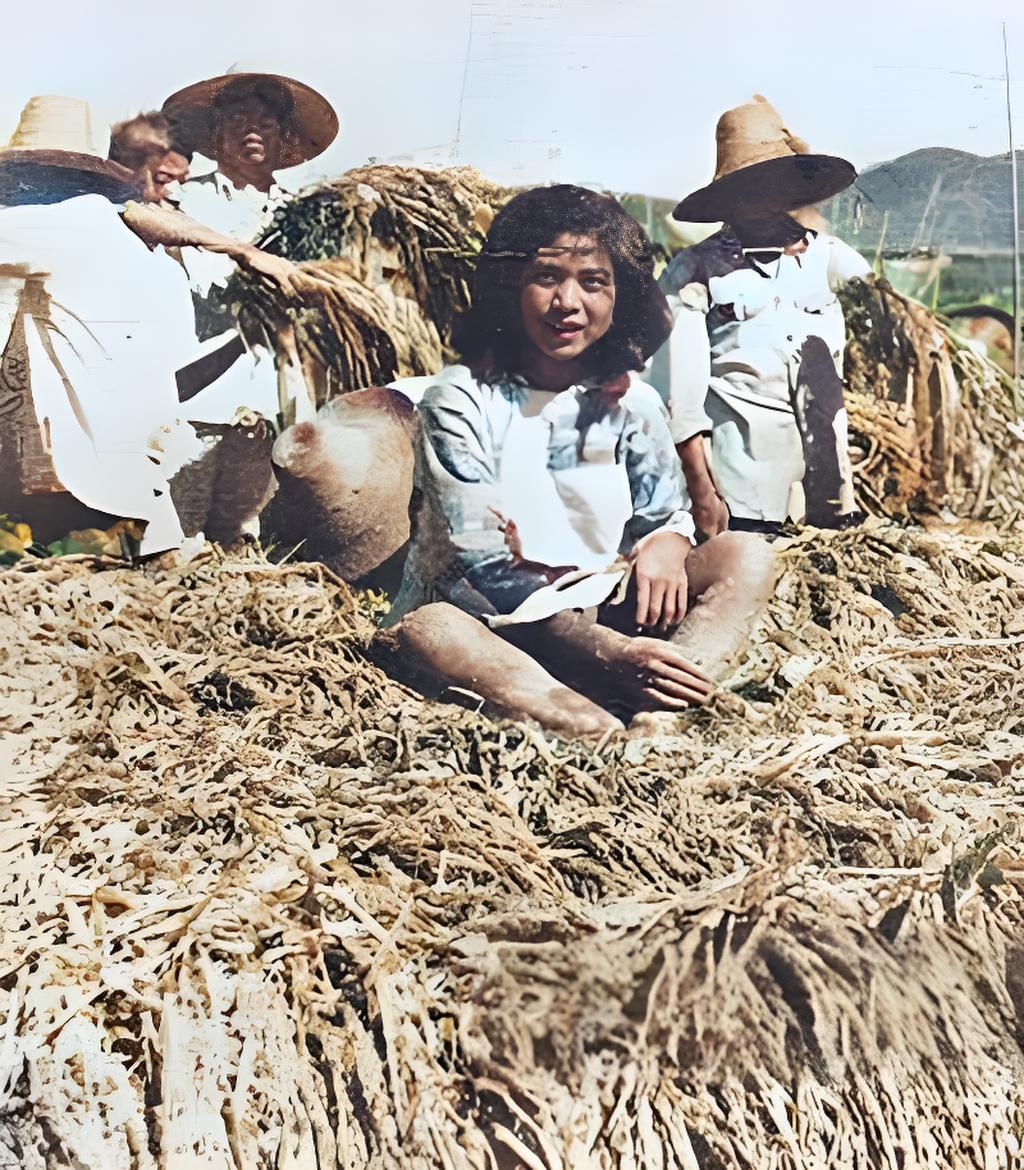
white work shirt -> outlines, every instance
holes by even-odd
[[[764,262],[746,259],[726,232],[677,254],[661,281],[675,316],[674,332],[650,364],[649,377],[667,399],[673,439],[678,444],[701,432],[712,432],[713,468],[733,516],[778,521],[786,518],[792,485],[803,479],[803,451],[790,400],[804,342],[811,336],[823,338],[841,376],[846,327],[836,291],[848,280],[869,274],[869,265],[853,248],[827,234],[811,235],[805,252]]]
[[[25,329],[33,404],[61,485],[86,505],[118,516],[145,519],[148,525],[142,547],[147,554],[179,545],[183,535],[168,490],[168,478],[202,450],[192,428],[181,421],[174,373],[194,348],[192,304],[180,266],[159,248],[152,252],[121,220],[118,207],[99,195],[84,195],[55,204],[0,208],[0,265],[9,266],[0,279],[0,346],[9,338],[27,277],[39,276],[50,299],[48,322],[26,314]]]
[[[238,188],[219,170],[190,180],[181,185],[178,201],[179,209],[197,222],[243,242],[252,242],[271,225],[274,212],[290,198],[290,194],[275,182],[267,193],[253,186]],[[206,252],[201,249],[183,248],[183,257],[193,289],[202,296],[207,295],[213,284],[225,285],[235,268],[235,262],[228,256]]]
[[[239,189],[220,170],[186,181],[180,188],[179,209],[197,222],[245,243],[251,242],[271,224],[275,210],[290,198],[290,193],[275,183],[267,193],[250,185]],[[189,400],[186,407],[189,418],[197,422],[220,424],[231,422],[239,408],[254,410],[271,419],[278,414],[280,402],[277,371],[272,354],[261,351],[259,355],[249,352],[242,354],[218,379]],[[232,257],[198,248],[183,248],[182,257],[193,292],[200,298],[208,297],[214,286],[224,287],[237,267]],[[190,361],[231,341],[236,331],[232,328],[194,348]]]

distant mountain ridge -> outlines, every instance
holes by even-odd
[[[823,210],[836,233],[862,250],[877,248],[888,210],[883,247],[885,252],[909,250],[916,247],[939,248],[952,255],[967,253],[1010,253],[1012,246],[1011,166],[1009,153],[988,157],[953,148],[934,147],[917,150],[862,171],[855,185],[834,198]],[[1024,180],[1024,151],[1017,151],[1018,181]]]

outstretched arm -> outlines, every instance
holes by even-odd
[[[289,260],[263,251],[254,245],[242,242],[197,222],[178,210],[130,201],[125,206],[122,218],[128,227],[151,248],[161,245],[165,247],[198,247],[210,252],[227,255],[247,269],[271,279],[287,293],[294,294],[301,284],[311,280]]]

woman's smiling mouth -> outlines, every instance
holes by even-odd
[[[547,321],[545,323],[554,333],[557,338],[562,339],[570,339],[582,332],[585,327],[584,324],[564,321],[553,322]]]

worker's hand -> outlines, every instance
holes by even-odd
[[[246,249],[242,258],[243,265],[250,271],[269,279],[288,295],[293,296],[307,283],[305,275],[293,262],[283,257],[277,256],[255,247]]]
[[[713,488],[709,488],[692,497],[690,510],[697,530],[709,538],[727,530],[730,516],[727,504]]]
[[[708,704],[714,686],[696,665],[687,660],[671,642],[645,637],[632,638],[626,653],[629,666],[636,670],[636,683],[646,706],[650,709],[678,710],[690,706],[702,706]]]
[[[507,517],[497,509],[492,506],[488,506],[488,510],[499,519],[498,529],[504,535],[506,546],[513,559],[523,559],[522,541],[515,521]]]
[[[710,466],[704,436],[699,433],[676,445],[691,501],[690,510],[697,528],[709,538],[727,529],[729,520],[728,507],[720,494]]]
[[[668,627],[679,623],[686,614],[688,605],[688,582],[686,570],[686,559],[692,546],[687,538],[672,531],[653,533],[644,540],[635,554],[634,563],[638,597],[636,615],[637,625],[649,627]]]

